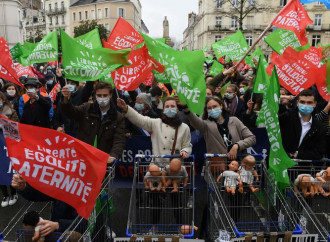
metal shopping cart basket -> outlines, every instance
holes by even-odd
[[[143,184],[145,174],[147,173],[150,162],[145,162],[146,159],[153,159],[152,163],[157,163],[157,159],[167,160],[168,163],[171,158],[178,158],[178,156],[165,155],[161,156],[153,155],[136,155],[135,160],[134,175],[130,203],[127,227],[126,233],[129,238],[133,235],[140,237],[146,235],[154,237],[167,237],[178,236],[186,238],[194,238],[194,230],[192,229],[194,225],[194,193],[195,189],[194,178],[194,156],[190,156],[191,162],[182,162],[188,174],[188,179],[187,186],[184,188],[184,182],[181,180],[178,185],[178,192],[172,193],[173,187],[171,184],[165,191],[152,191],[149,189],[145,189],[144,182]],[[174,177],[165,177],[170,179],[174,179]]]
[[[90,216],[88,221],[79,216],[76,217],[76,218],[66,230],[59,238],[58,241],[64,242],[66,241],[97,242],[101,242],[112,241],[112,225],[111,215],[114,209],[112,201],[111,189],[113,180],[115,176],[115,169],[117,161],[116,159],[113,164],[107,167],[106,175],[102,183],[101,190],[99,195],[94,209]]]
[[[264,238],[269,238],[275,233],[278,238],[285,236],[286,232],[293,232],[290,234],[301,234],[302,232],[300,225],[296,223],[296,216],[290,208],[281,194],[278,190],[274,182],[268,174],[263,160],[256,162],[254,169],[257,173],[258,179],[254,176],[252,185],[260,190],[253,193],[247,184],[243,184],[243,193],[236,191],[235,196],[227,192],[223,181],[217,182],[217,178],[225,170],[228,163],[226,159],[227,155],[205,154],[206,164],[205,179],[208,185],[208,237],[212,240],[221,239],[226,241],[231,240],[235,241],[235,238],[250,236],[256,236],[261,233]],[[254,155],[258,159],[262,158],[262,155]],[[221,161],[213,161],[215,157]]]
[[[300,179],[297,179],[298,175],[301,178],[305,176],[304,174],[310,175],[314,178],[316,178],[317,173],[329,166],[330,160],[327,159],[315,161],[311,160],[295,160],[297,165],[288,170],[288,172],[291,182],[291,186],[286,189],[286,199],[288,203],[298,216],[299,223],[300,223],[304,233],[315,233],[319,235],[319,241],[330,241],[330,196],[324,197],[319,191],[312,192],[308,188],[307,192],[303,192],[302,187],[300,187]],[[318,186],[323,186],[326,191],[330,193],[330,183],[329,181],[325,184],[319,181],[310,182],[304,181],[305,182],[304,186],[318,189]],[[296,189],[295,186],[295,180],[296,182]]]

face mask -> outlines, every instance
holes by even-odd
[[[230,100],[234,98],[234,94],[230,93],[225,93],[224,95],[224,99],[225,98]]]
[[[165,110],[164,108],[164,113],[168,118],[172,118],[176,116],[177,112],[177,110],[173,108],[166,108]]]
[[[75,90],[75,85],[69,84],[66,86],[69,88],[70,92],[74,92]]]
[[[130,95],[128,91],[124,91],[123,94],[123,96],[127,98],[131,96]]]
[[[155,102],[157,99],[155,97],[151,97],[151,102]]]
[[[240,93],[243,94],[245,93],[245,89],[243,87],[239,89]]]
[[[311,114],[313,112],[314,108],[314,107],[306,105],[299,104],[298,108],[301,114],[306,115]]]
[[[220,116],[222,112],[223,111],[219,108],[215,108],[209,111],[208,112],[208,117],[215,119],[218,119]]]
[[[253,75],[253,71],[250,71],[249,69],[248,74],[249,75]]]
[[[96,99],[100,107],[105,107],[109,104],[110,100],[110,99],[109,97],[105,97],[103,98],[97,97]]]
[[[139,103],[135,103],[135,109],[139,111],[142,111],[144,109],[144,105]]]
[[[3,106],[3,102],[0,102],[0,108],[4,107]]]
[[[36,90],[34,89],[27,89],[28,94],[29,93],[31,93],[35,94],[36,92]]]
[[[53,80],[48,80],[47,83],[48,85],[52,85],[53,84]]]
[[[15,96],[16,92],[16,90],[7,90],[7,94],[12,97]]]

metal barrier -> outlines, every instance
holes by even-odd
[[[149,235],[153,237],[171,237],[176,236],[190,238],[194,238],[194,205],[195,201],[194,194],[195,189],[194,180],[194,162],[184,162],[182,166],[187,172],[187,180],[184,180],[184,177],[164,176],[155,176],[155,188],[166,179],[176,180],[178,184],[178,191],[174,190],[173,184],[166,184],[170,186],[166,188],[163,183],[160,190],[156,190],[146,189],[144,182],[145,176],[148,171],[149,163],[145,162],[141,162],[141,159],[147,159],[151,158],[155,160],[159,158],[163,159],[180,158],[176,154],[175,156],[165,155],[167,156],[147,155],[136,155],[136,160],[134,170],[134,176],[129,211],[126,236],[130,237],[133,235],[140,237],[145,235]],[[164,173],[164,169],[160,172]],[[195,157],[191,156],[192,160]]]

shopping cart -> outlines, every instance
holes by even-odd
[[[179,183],[178,192],[174,193],[170,193],[173,189],[172,185],[167,188],[166,192],[162,191],[150,191],[150,189],[145,189],[143,181],[146,173],[151,162],[142,162],[142,160],[151,159],[154,161],[158,159],[165,159],[178,158],[178,156],[164,155],[160,156],[154,155],[136,155],[135,158],[134,175],[131,196],[126,235],[131,238],[132,235],[140,237],[146,235],[154,237],[168,237],[177,236],[187,238],[194,238],[194,193],[195,189],[194,180],[194,156],[189,157],[193,160],[190,162],[184,162],[183,165],[185,167],[188,174],[188,182],[185,188],[182,181]],[[166,177],[171,179],[174,177]]]
[[[106,175],[102,183],[101,190],[99,195],[94,209],[92,212],[88,221],[79,216],[78,215],[75,219],[62,235],[59,237],[58,241],[70,241],[79,242],[77,241],[86,242],[84,241],[101,242],[112,241],[112,224],[111,215],[113,212],[114,206],[113,208],[111,189],[112,185],[115,175],[115,169],[117,161],[116,159],[113,164],[107,167]]]
[[[226,241],[231,239],[243,237],[248,235],[252,236],[256,236],[261,232],[264,239],[273,235],[272,234],[276,233],[277,238],[284,238],[286,232],[292,232],[292,234],[301,234],[302,232],[300,225],[296,223],[296,216],[290,208],[281,194],[278,190],[272,177],[268,175],[264,160],[258,160],[254,168],[258,175],[258,180],[255,176],[253,183],[253,187],[259,188],[259,191],[252,193],[248,186],[243,184],[243,193],[236,191],[235,196],[227,192],[224,185],[223,179],[217,183],[217,177],[223,172],[225,165],[229,163],[225,161],[227,155],[211,154],[205,154],[206,161],[205,176],[208,186],[208,216],[207,220],[208,224],[208,237],[212,240],[221,239]],[[223,161],[218,162],[214,161],[215,156]],[[262,155],[253,155],[258,159],[262,159]]]
[[[319,235],[319,241],[330,241],[330,196],[326,197],[316,191],[316,193],[310,193],[310,190],[303,192],[298,184],[295,189],[294,182],[298,176],[303,177],[303,174],[310,174],[314,179],[317,173],[330,164],[328,159],[315,161],[315,160],[296,160],[297,165],[288,170],[288,172],[291,182],[291,186],[286,189],[286,199],[288,203],[298,216],[299,223],[300,223],[304,233],[315,233]],[[318,181],[312,182],[305,181],[305,186],[310,187],[313,185],[322,186],[322,183]],[[328,184],[324,184],[330,186],[329,181]],[[298,179],[297,181],[302,181]]]

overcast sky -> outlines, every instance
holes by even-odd
[[[188,13],[193,12],[197,13],[198,7],[198,0],[140,0],[142,7],[142,18],[146,25],[149,30],[149,35],[152,37],[162,37],[163,33],[163,24],[164,16],[167,16],[169,23],[170,37],[177,40],[181,42],[183,37],[183,32],[188,24]]]

